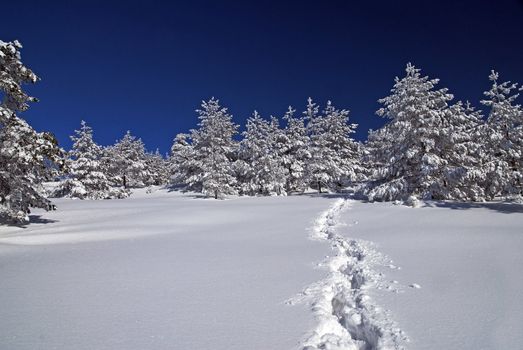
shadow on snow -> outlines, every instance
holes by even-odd
[[[32,214],[30,215],[29,216],[29,222],[23,223],[19,223],[8,221],[4,219],[0,219],[0,225],[12,226],[13,227],[26,228],[31,224],[47,224],[54,223],[58,222],[58,220],[48,219],[41,216],[43,215],[36,215]]]
[[[424,203],[424,207],[433,207],[446,208],[456,210],[463,210],[479,208],[483,208],[500,212],[506,214],[523,213],[523,204],[519,203],[511,202],[508,201],[506,202],[460,202],[442,201],[429,201]]]

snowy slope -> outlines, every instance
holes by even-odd
[[[365,203],[353,200],[312,196],[241,198],[220,201],[203,199],[193,195],[157,191],[149,195],[142,191],[127,199],[106,201],[58,200],[58,212],[37,214],[28,228],[0,227],[0,349],[351,349],[518,349],[523,342],[523,305],[521,301],[523,278],[519,271],[523,264],[523,206],[519,204],[454,204],[431,202],[418,209],[384,203]]]
[[[394,319],[410,338],[407,348],[416,350],[463,349],[523,349],[523,344],[523,254],[523,206],[519,204],[488,203],[482,204],[441,203],[431,202],[420,208],[411,208],[383,203],[364,203],[353,201],[350,209],[343,212],[340,220],[352,225],[341,230],[343,236],[375,242],[379,250],[394,261],[392,268],[381,268],[388,281],[398,281],[399,294],[378,289],[372,292],[377,304],[390,310]]]
[[[314,263],[328,252],[328,246],[307,239],[308,231],[317,216],[333,202],[329,199],[308,197],[240,198],[223,201],[199,199],[175,193],[158,192],[122,200],[100,201],[59,200],[57,212],[45,213],[26,229],[0,226],[0,349],[292,349],[298,347],[306,331],[314,326],[314,318],[305,305],[290,306],[284,302],[313,281],[321,279],[322,271],[314,269]]]

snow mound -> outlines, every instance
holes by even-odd
[[[408,341],[406,335],[398,327],[387,312],[374,303],[369,293],[372,289],[381,289],[386,283],[382,274],[375,271],[374,267],[378,265],[385,266],[386,260],[384,256],[374,249],[370,242],[346,239],[342,236],[336,233],[336,228],[339,224],[339,214],[352,205],[349,200],[340,199],[318,218],[312,232],[311,239],[328,241],[335,255],[326,259],[321,265],[328,269],[329,275],[324,279],[309,286],[298,296],[292,299],[291,302],[308,302],[311,306],[319,323],[302,344],[303,350],[330,349],[368,350],[403,349],[402,343]]]

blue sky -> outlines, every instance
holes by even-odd
[[[430,76],[438,78],[459,99],[468,99],[478,107],[483,91],[489,88],[488,75],[491,69],[499,70],[502,79],[523,82],[523,2],[519,0],[473,1],[258,1],[195,1],[77,1],[13,1],[2,4],[1,41],[19,39],[24,46],[22,58],[43,80],[27,89],[41,100],[23,115],[36,129],[53,131],[65,148],[71,147],[68,137],[84,118],[94,129],[95,139],[102,144],[111,144],[129,129],[144,140],[148,148],[168,151],[174,136],[196,126],[198,116],[194,112],[201,100],[215,96],[230,109],[236,122],[242,124],[255,108],[264,116],[282,116],[289,104],[302,111],[309,95],[323,105],[329,98],[337,106],[351,110],[351,121],[360,125],[356,138],[365,139],[369,128],[378,128],[385,121],[373,113],[378,107],[376,100],[387,95],[397,74],[402,76],[406,62],[412,62]]]

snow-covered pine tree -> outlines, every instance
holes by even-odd
[[[491,109],[484,128],[483,139],[485,143],[484,148],[485,194],[491,200],[496,196],[510,197],[523,195],[523,108],[515,102],[519,95],[513,92],[517,89],[517,84],[509,82],[498,83],[499,75],[496,71],[492,71],[489,78],[492,83],[492,88],[484,93],[487,98],[480,102]]]
[[[185,189],[200,192],[202,191],[201,184],[199,181],[199,168],[194,164],[195,160],[195,155],[193,147],[190,142],[190,135],[181,133],[176,135],[172,145],[169,160],[169,166],[171,177],[171,184],[174,186],[184,186]]]
[[[236,180],[236,190],[239,195],[252,195],[252,190],[251,186],[253,175],[251,167],[248,162],[248,159],[244,159],[247,155],[241,151],[241,144],[239,143],[237,144],[238,148],[233,153],[231,161],[233,162],[231,168],[232,170],[232,175]]]
[[[463,142],[463,131],[474,125],[474,116],[466,113],[458,107],[449,108],[448,103],[454,98],[445,88],[436,90],[435,87],[439,80],[420,76],[420,70],[409,63],[406,68],[406,75],[403,79],[396,78],[391,95],[378,101],[384,105],[376,114],[391,119],[382,129],[372,132],[369,136],[368,149],[371,153],[372,165],[376,167],[374,174],[375,181],[367,193],[370,200],[386,200],[405,199],[411,195],[435,199],[452,198],[456,195],[452,192],[459,182],[454,181],[452,190],[448,180],[453,177],[462,178],[465,170],[459,169],[461,160],[452,153],[457,152],[456,141]],[[473,196],[462,191],[460,195]],[[470,120],[463,124],[463,119]]]
[[[349,124],[349,110],[340,110],[334,107],[329,100],[323,114],[327,122],[327,131],[325,135],[321,136],[326,142],[329,148],[333,150],[337,157],[336,166],[331,173],[334,181],[332,183],[335,188],[342,184],[349,182],[363,180],[364,178],[364,171],[361,162],[361,145],[350,136],[356,132],[357,124]],[[339,177],[334,174],[340,174]]]
[[[23,223],[29,221],[28,213],[30,207],[39,207],[48,210],[54,207],[48,199],[46,199],[41,184],[48,172],[49,163],[61,163],[61,151],[58,146],[55,138],[49,133],[42,132],[38,133],[26,122],[15,114],[27,110],[30,102],[38,101],[36,98],[28,96],[22,89],[23,84],[36,82],[39,78],[21,62],[20,53],[22,46],[18,41],[8,42],[0,41],[0,89],[3,99],[0,105],[0,219],[12,222]]]
[[[286,182],[286,192],[290,193],[295,191],[302,192],[307,188],[306,167],[311,156],[308,148],[310,139],[307,133],[305,117],[295,116],[296,110],[289,106],[288,110],[285,114],[283,118],[286,122],[286,126],[282,132],[278,133],[275,146],[286,172],[285,176]]]
[[[82,119],[80,129],[75,131],[76,135],[70,137],[73,142],[72,150],[69,153],[69,157],[66,162],[69,175],[57,188],[54,193],[54,196],[61,197],[70,197],[82,199],[104,199],[124,196],[117,190],[112,190],[109,181],[102,170],[102,147],[94,142],[92,129]]]
[[[433,152],[439,155],[441,162],[439,167],[434,167],[431,181],[433,182],[431,196],[436,199],[448,199],[482,201],[484,197],[484,189],[480,186],[485,176],[481,166],[482,154],[482,139],[483,115],[471,106],[469,102],[464,104],[460,101],[446,108],[440,134],[442,137],[439,144],[435,144],[435,148]]]
[[[148,185],[154,185],[158,186],[167,184],[169,182],[170,172],[169,174],[168,162],[157,149],[154,153],[148,151],[145,155],[145,159],[147,171],[149,175],[145,182]]]
[[[239,153],[239,158],[247,164],[248,170],[241,184],[242,192],[251,195],[260,195],[285,194],[285,170],[276,148],[276,142],[280,131],[278,120],[273,117],[270,121],[263,119],[256,110],[247,121],[247,129],[243,134],[243,139],[240,144]]]
[[[131,134],[129,130],[125,135],[112,146],[106,148],[105,162],[108,174],[110,175],[115,185],[122,186],[125,188],[138,187],[144,187],[150,175],[146,165],[146,153],[144,145],[142,141]]]
[[[232,116],[228,113],[227,108],[221,107],[218,99],[212,98],[208,101],[202,101],[201,109],[196,110],[199,115],[198,129],[192,129],[189,136],[179,135],[175,140],[172,150],[172,158],[175,168],[175,176],[178,182],[185,184],[188,189],[200,191],[206,195],[216,198],[224,198],[227,194],[237,194],[235,173],[233,167],[233,155],[238,146],[232,137],[237,133],[238,125],[233,123]]]
[[[199,128],[195,130],[191,130],[191,138],[195,153],[195,164],[199,170],[199,176],[202,186],[202,191],[205,195],[214,197],[215,199],[222,198],[226,195],[236,193],[236,180],[233,174],[231,158],[233,152],[237,147],[233,137],[237,132],[238,126],[232,122],[232,116],[227,112],[227,108],[221,107],[218,99],[212,98],[208,101],[203,101],[201,107],[197,112],[199,113]]]
[[[348,124],[348,117],[349,111],[336,109],[329,100],[324,111],[320,115],[318,106],[309,97],[306,111],[304,112],[308,120],[307,128],[310,139],[309,149],[311,157],[307,165],[307,177],[312,185],[316,186],[320,194],[323,186],[337,191],[348,180],[357,180],[363,172],[360,164],[359,145],[349,136],[355,132],[356,124]]]

